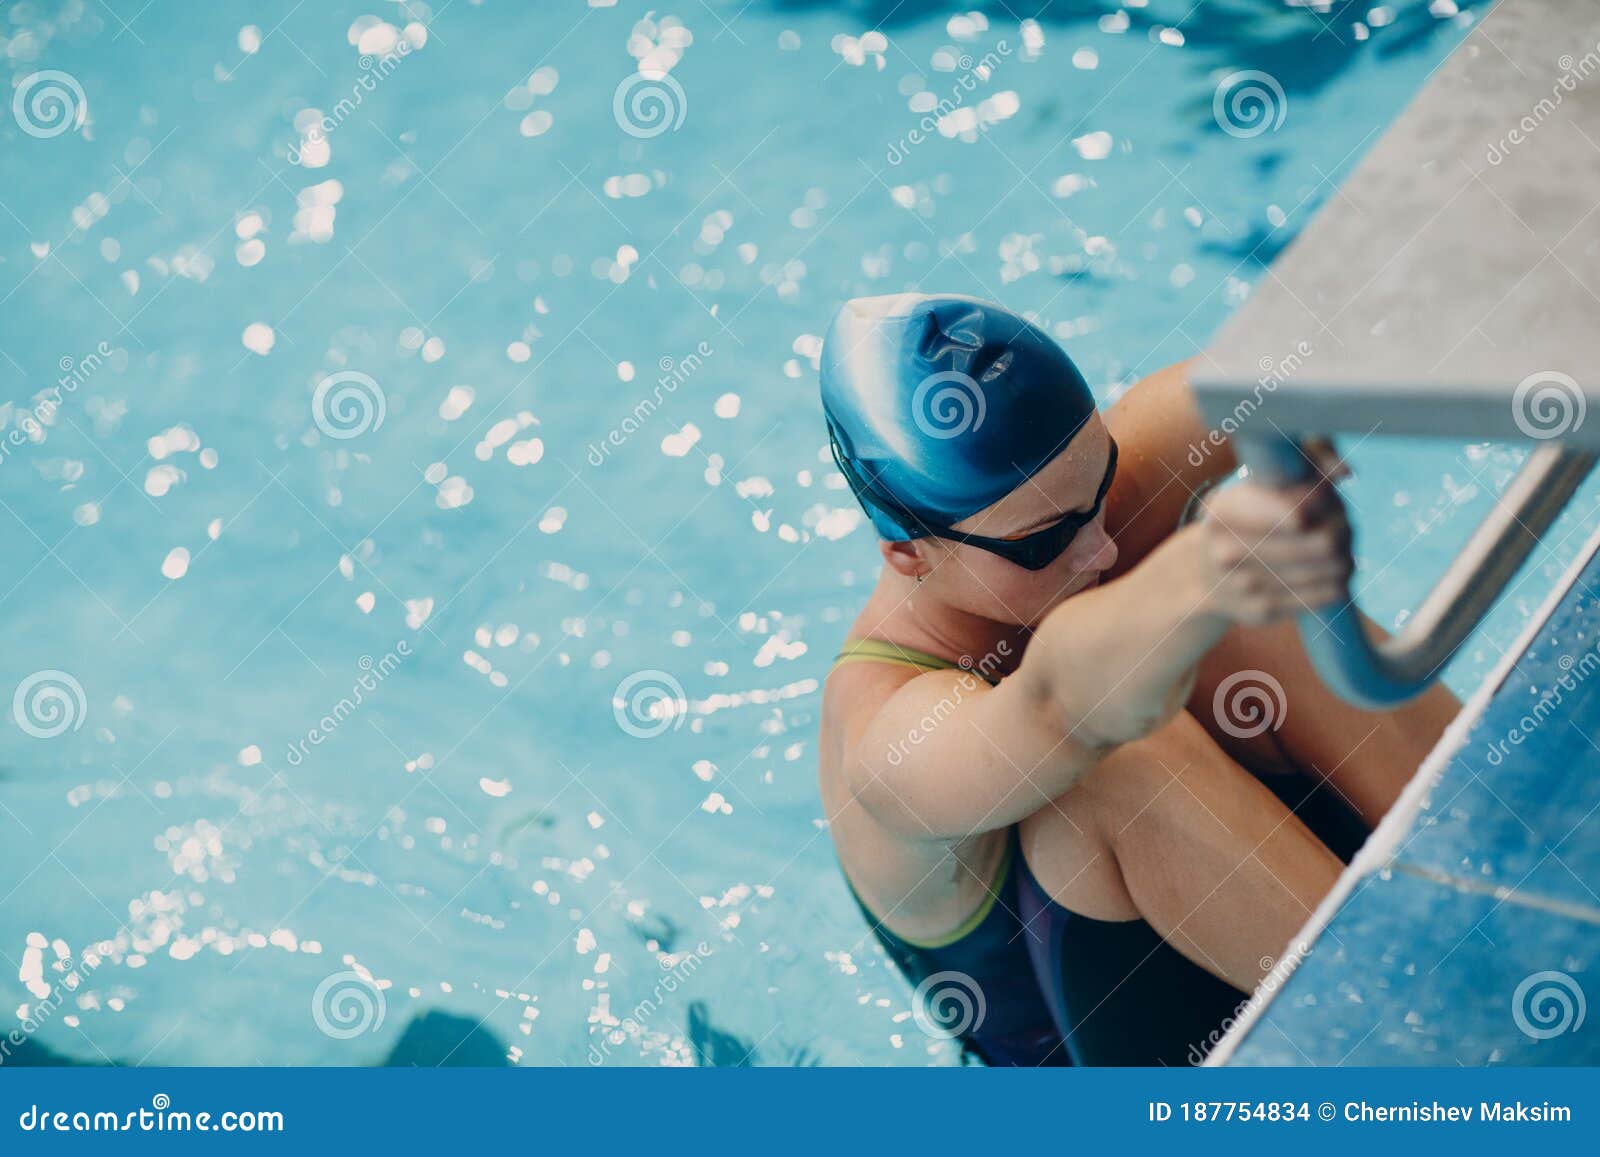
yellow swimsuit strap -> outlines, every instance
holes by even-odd
[[[857,902],[881,928],[915,948],[932,949],[946,947],[964,939],[978,929],[988,917],[1000,898],[1000,893],[1012,868],[1015,838],[1008,833],[1001,859],[994,872],[985,896],[976,909],[957,927],[944,935],[922,939],[916,939],[895,933],[884,925],[857,896]]]
[[[907,648],[882,640],[866,638],[847,638],[833,664],[834,668],[851,663],[864,662],[881,662],[910,667],[926,671],[946,669],[957,669],[958,664],[931,654]]]
[[[833,665],[834,669],[847,664],[862,662],[882,662],[926,671],[950,669],[961,670],[959,664],[928,653],[904,647],[883,640],[864,638],[850,638],[845,641]],[[1010,869],[1013,855],[1013,839],[1008,837],[991,885],[979,906],[957,927],[945,935],[922,940],[902,937],[883,926],[885,931],[917,948],[937,948],[952,944],[968,935],[986,919],[998,899],[1000,889]],[[846,882],[861,907],[875,923],[882,926],[882,922],[859,895],[846,874]]]
[[[947,670],[969,670],[993,686],[998,681],[981,670],[967,667],[932,654],[908,648],[882,640],[866,638],[847,638],[830,670],[852,663],[867,662],[887,663],[924,671]]]

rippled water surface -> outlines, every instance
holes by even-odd
[[[677,6],[477,3],[18,4],[0,11],[0,66],[15,86],[46,70],[67,74],[65,127],[31,103],[0,118],[0,579],[4,694],[40,675],[0,729],[0,1015],[36,1026],[32,1055],[86,1062],[375,1064],[387,1057],[540,1063],[955,1063],[911,1023],[907,992],[868,941],[832,860],[813,781],[820,679],[875,570],[873,543],[825,459],[814,394],[818,334],[841,297],[913,287],[995,296],[1042,319],[1108,400],[1141,375],[1196,351],[1471,22],[1472,4],[1335,5],[1324,15],[1268,3],[1056,4],[1026,27],[999,6],[699,2]],[[1414,602],[1516,463],[1495,447],[1384,447],[1375,439],[1355,451],[1366,605],[1389,623]],[[1465,689],[1492,663],[1577,542],[1556,542],[1451,675]],[[1281,87],[1280,123],[1224,133],[1213,105],[1220,82],[1238,70],[1266,71]],[[641,64],[673,82],[641,95],[626,83]],[[59,407],[38,421],[37,395],[65,376]]]

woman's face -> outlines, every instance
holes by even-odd
[[[925,563],[924,590],[965,612],[996,621],[1027,627],[1036,626],[1050,610],[1072,595],[1095,585],[1117,559],[1117,549],[1105,529],[1104,505],[1094,519],[1079,530],[1064,552],[1044,569],[1033,572],[978,547],[926,537],[909,544]],[[1039,530],[1068,514],[1091,510],[1108,465],[1110,438],[1100,417],[1096,414],[1040,472],[991,506],[955,524],[955,530],[996,538],[1017,537]],[[903,544],[884,544],[887,550]]]

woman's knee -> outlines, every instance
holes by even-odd
[[[1146,818],[1163,817],[1170,809],[1196,809],[1198,794],[1217,791],[1218,764],[1231,766],[1234,775],[1249,779],[1208,736],[1204,727],[1185,711],[1151,735],[1108,752],[1082,782],[1022,822],[1019,829],[1024,856],[1042,887],[1066,908],[1100,919],[1120,920],[1138,915],[1124,883],[1117,851],[1129,830]]]
[[[1186,710],[1148,736],[1119,746],[1102,757],[1078,784],[1025,821],[1025,826],[1041,830],[1053,838],[1091,845],[1103,841],[1105,829],[1126,819],[1128,813],[1148,806],[1185,767],[1219,753],[1204,729]]]
[[[1206,785],[1242,772],[1237,763],[1217,744],[1200,721],[1190,711],[1183,711],[1150,736],[1121,746],[1104,758],[1085,781],[1097,815],[1120,832],[1127,823],[1156,805],[1173,790],[1185,797]]]
[[[1095,769],[1085,810],[1092,830],[1109,855],[1123,865],[1122,875],[1176,858],[1193,863],[1212,855],[1229,855],[1229,849],[1246,851],[1286,817],[1286,805],[1216,743],[1199,721],[1186,711],[1151,737],[1118,749]]]

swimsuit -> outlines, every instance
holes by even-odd
[[[915,941],[890,931],[851,888],[873,932],[911,984],[929,982],[928,997],[937,1005],[941,973],[962,974],[948,983],[983,996],[962,1039],[968,1050],[991,1066],[1189,1064],[1209,1050],[1224,1019],[1236,1015],[1244,994],[1185,959],[1142,919],[1110,923],[1074,913],[1053,900],[1035,878],[1022,853],[1016,824],[1007,831],[1005,851],[986,899],[959,927],[944,936]],[[859,662],[885,662],[926,671],[960,668],[947,660],[878,640],[849,639],[833,666]]]

